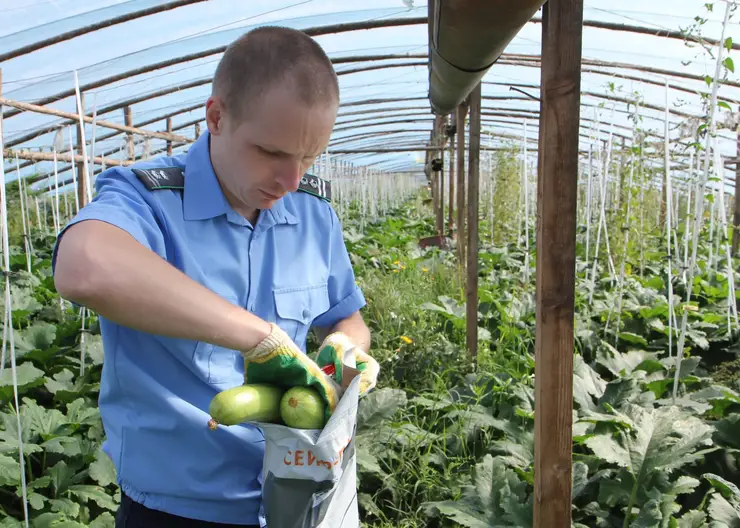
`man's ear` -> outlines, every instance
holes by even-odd
[[[212,135],[217,136],[221,134],[224,126],[224,107],[222,99],[218,96],[210,96],[206,103],[206,120],[209,132]]]

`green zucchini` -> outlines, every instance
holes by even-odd
[[[282,387],[265,384],[245,384],[219,392],[211,401],[209,408],[210,419],[208,425],[211,430],[215,430],[219,424],[226,425],[234,425],[250,421],[259,422],[270,422],[275,423],[281,420],[280,409],[280,402],[285,391]]]

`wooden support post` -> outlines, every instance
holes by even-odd
[[[444,131],[445,119],[440,119],[437,139],[439,147],[439,156],[441,167],[438,176],[438,196],[436,224],[437,224],[437,232],[439,236],[444,236],[444,223],[445,195],[444,191],[445,177],[444,169],[445,149],[445,141],[446,137]]]
[[[583,0],[550,0],[543,6],[542,27],[541,110],[539,145],[538,174],[536,279],[535,404],[535,451],[534,528],[571,528],[573,374],[577,191],[580,106]]]
[[[449,168],[449,189],[448,222],[448,236],[452,238],[454,231],[455,191],[455,171],[456,159],[455,154],[456,145],[455,143],[456,135],[452,135],[450,139],[450,149],[449,153],[450,159]]]
[[[127,132],[127,148],[128,156],[129,160],[135,160],[135,149],[134,145],[133,134]],[[133,123],[132,110],[130,106],[126,106],[124,109],[124,113],[125,125],[129,127],[133,127]]]
[[[464,102],[457,107],[456,113],[458,142],[457,149],[457,221],[456,229],[457,235],[458,263],[464,270],[465,262],[465,207],[466,197],[465,174],[465,120],[467,113],[467,102]]]
[[[438,208],[438,183],[437,185],[438,174],[432,165],[431,169],[430,180],[430,184],[432,203],[432,210],[435,220],[435,227],[436,229],[437,217],[436,212]]]
[[[433,129],[430,135],[429,144],[431,148],[426,154],[426,167],[428,172],[427,175],[429,187],[431,193],[432,207],[432,213],[435,219],[435,228],[436,226],[436,216],[438,195],[437,195],[438,187],[436,183],[437,174],[434,165],[434,161],[436,157],[435,146],[436,133]]]
[[[467,285],[466,289],[467,323],[467,347],[474,364],[477,359],[478,343],[477,337],[478,329],[478,256],[479,198],[481,123],[481,98],[482,84],[480,81],[470,94],[470,124],[469,129],[470,139],[468,169],[467,232]]]
[[[168,117],[166,122],[167,126],[167,131],[170,135],[173,132],[172,127],[173,126],[171,117]],[[172,151],[173,147],[172,142],[171,140],[168,140],[166,144],[167,148],[167,154],[168,156],[172,156]]]
[[[732,240],[732,255],[737,256],[740,245],[740,161],[735,166],[735,182],[734,205],[733,231]],[[740,126],[736,126],[737,134],[737,156],[740,160]]]
[[[76,139],[77,143],[76,148],[78,155],[82,157],[82,160],[76,162],[77,182],[78,183],[77,188],[78,200],[81,208],[85,206],[87,202],[87,179],[85,173],[86,165],[84,161],[85,149],[86,145],[83,141],[83,135],[82,124],[78,122],[76,128]],[[83,109],[84,107],[84,93],[80,93],[80,100]],[[84,114],[84,112],[79,113]]]
[[[201,132],[200,131],[200,123],[195,123],[194,128],[194,136],[196,140],[199,138]]]

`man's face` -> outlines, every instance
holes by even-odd
[[[225,195],[234,209],[252,220],[256,210],[268,209],[287,193],[296,191],[302,177],[328,144],[337,114],[337,104],[322,104],[313,108],[301,103],[289,88],[276,88],[267,92],[257,104],[252,104],[249,112],[238,122],[226,111],[218,98],[210,98],[207,104],[207,117],[211,141],[211,160]]]

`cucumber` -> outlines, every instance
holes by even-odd
[[[266,384],[244,384],[220,392],[212,399],[209,408],[210,419],[208,425],[211,430],[215,430],[219,424],[226,425],[234,425],[249,421],[262,422],[278,422],[280,418],[280,401],[286,389],[280,387]]]

